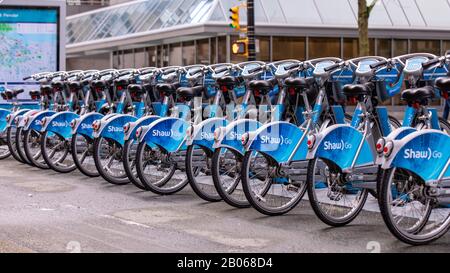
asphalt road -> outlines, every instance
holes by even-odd
[[[432,245],[420,247],[410,247],[398,241],[389,233],[378,213],[366,211],[351,225],[341,228],[329,228],[317,219],[310,207],[308,201],[304,201],[288,215],[277,217],[265,217],[253,209],[234,209],[222,202],[216,203],[208,203],[201,200],[188,188],[173,196],[158,196],[151,193],[141,191],[131,185],[123,186],[113,186],[99,178],[87,178],[78,172],[63,174],[40,170],[18,163],[12,159],[0,160],[0,252],[369,252],[373,251],[390,252],[450,252],[450,233]]]

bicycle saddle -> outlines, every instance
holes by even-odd
[[[373,83],[369,82],[368,83],[360,84],[346,84],[343,88],[343,92],[346,96],[353,97],[361,95],[370,95],[372,94],[375,87],[375,85]]]
[[[137,94],[141,94],[145,92],[145,91],[141,85],[136,84],[132,84],[128,86],[128,90],[132,93]]]
[[[264,95],[268,94],[274,87],[277,83],[277,79],[275,78],[268,80],[251,80],[248,86],[252,91],[257,91]]]
[[[52,82],[51,85],[52,87],[57,89],[59,90],[63,89],[64,85],[64,82],[60,81],[54,81],[56,82]]]
[[[40,88],[41,95],[50,95],[52,91],[52,87],[49,85],[42,85]]]
[[[425,100],[434,98],[435,96],[434,90],[432,86],[424,86],[424,87],[408,89],[404,90],[401,94],[401,98],[410,104],[411,103],[418,102],[422,102]]]
[[[161,84],[157,84],[155,88],[156,88],[157,91],[167,96],[175,94],[177,87],[178,89],[179,84],[173,84],[163,83]]]
[[[235,89],[234,88],[234,87],[238,82],[237,78],[232,76],[223,76],[225,77],[221,77],[216,80],[217,83],[221,88],[224,87],[229,90]]]
[[[450,92],[450,77],[440,77],[442,78],[438,78],[435,82],[436,87],[438,87],[441,91]]]
[[[181,87],[176,90],[177,94],[186,100],[190,100],[194,97],[201,97],[203,93],[204,89],[204,87],[200,85],[201,86],[189,87]]]
[[[76,81],[72,81],[68,83],[68,86],[70,90],[79,90],[82,86],[80,82]]]
[[[129,84],[129,80],[125,79],[115,79],[114,82],[115,85],[118,86],[127,86]]]
[[[28,92],[30,93],[29,94],[32,100],[36,100],[40,98],[40,92],[37,90],[32,90]]]

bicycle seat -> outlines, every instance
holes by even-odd
[[[114,79],[114,84],[117,86],[127,86],[129,84],[129,80],[125,79],[116,79],[115,81]]]
[[[61,90],[59,89],[63,89],[64,85],[64,82],[60,81],[54,81],[56,82],[52,82],[51,85],[52,87]]]
[[[172,84],[165,83],[161,84],[157,84],[156,87],[155,87],[158,92],[162,93],[167,96],[175,94],[176,90],[178,86],[177,84]]]
[[[375,85],[373,83],[369,82],[370,83],[358,84],[346,84],[343,88],[343,93],[347,96],[352,97],[362,95],[370,95],[372,94],[375,87]]]
[[[106,81],[104,80],[96,80],[92,81],[92,86],[95,88],[104,88],[108,85]]]
[[[424,86],[424,87],[408,89],[404,90],[401,94],[401,98],[407,102],[410,103],[418,102],[422,102],[425,100],[434,98],[435,96],[434,90],[432,86]]]
[[[42,85],[40,88],[41,95],[50,95],[52,91],[52,87],[49,85]]]
[[[140,94],[144,93],[144,90],[141,85],[136,84],[132,84],[128,86],[128,89],[131,93]]]
[[[223,76],[225,77],[221,77],[216,80],[217,83],[221,88],[224,87],[229,90],[235,89],[234,88],[235,84],[237,84],[238,83],[236,77],[230,76]]]
[[[7,100],[7,96],[6,96],[5,92],[1,92],[3,93],[0,93],[1,97],[5,100]]]
[[[72,81],[70,82],[69,82],[68,86],[70,90],[77,90],[81,89],[82,86],[80,82],[76,81]]]
[[[183,99],[188,100],[192,99],[194,97],[201,97],[203,93],[204,89],[204,87],[202,86],[197,86],[193,87],[181,87],[176,90],[177,94],[183,98]]]
[[[40,98],[40,92],[37,90],[32,90],[28,92],[30,93],[29,94],[32,100],[36,100]]]
[[[450,92],[450,77],[443,77],[436,79],[435,83],[436,87],[438,87],[441,91]]]
[[[268,80],[251,80],[248,86],[252,91],[257,91],[264,95],[268,94],[274,87],[277,83],[277,79],[275,78]]]
[[[5,90],[7,91],[3,91],[5,92],[1,94],[5,95],[4,96],[5,100],[11,100],[13,97],[13,92],[10,90]]]
[[[306,78],[288,78],[284,81],[284,85],[289,88],[293,88],[297,90],[297,91],[301,91],[303,89],[308,88],[315,83],[315,81],[313,77],[310,77]]]

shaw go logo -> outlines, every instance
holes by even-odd
[[[261,136],[261,140],[262,144],[275,144],[284,145],[282,144],[288,145],[292,144],[292,139],[285,137],[281,136],[279,137]]]
[[[442,152],[436,151],[432,151],[431,148],[426,149],[428,150],[416,151],[418,150],[409,149],[405,149],[404,152],[404,158],[407,159],[424,159],[429,160],[433,158],[434,159],[438,159],[442,158]]]
[[[352,144],[347,142],[344,142],[342,139],[341,142],[337,142],[325,141],[324,144],[324,150],[345,150],[350,149],[352,148]]]

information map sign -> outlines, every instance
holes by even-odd
[[[0,6],[0,93],[7,89],[23,88],[26,91],[19,95],[19,99],[25,100],[29,99],[28,91],[39,87],[35,82],[23,81],[24,77],[41,72],[58,70],[58,61],[59,33],[58,26],[59,8],[23,7]]]

